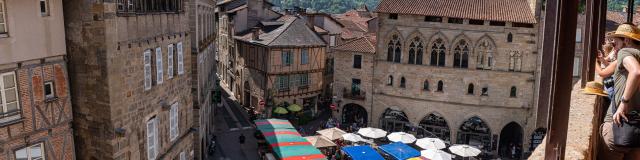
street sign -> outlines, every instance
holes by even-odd
[[[260,100],[259,103],[260,106],[264,106],[265,104],[266,103],[262,100]]]
[[[335,104],[331,104],[330,107],[332,110],[336,110],[337,108]]]

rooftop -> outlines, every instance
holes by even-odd
[[[304,20],[295,16],[290,15],[286,15],[276,20],[277,22],[270,23],[268,22],[262,22],[262,24],[268,24],[272,26],[280,26],[274,29],[268,29],[268,27],[264,27],[260,28],[258,40],[252,40],[253,34],[252,32],[245,33],[235,37],[236,39],[249,42],[263,45],[268,46],[322,46],[326,45],[324,41],[310,28],[309,28]]]
[[[343,51],[347,51],[363,53],[375,53],[375,49],[376,49],[373,41],[375,38],[375,36],[371,37],[367,36],[365,37],[361,37],[344,43],[336,47],[335,50]]]
[[[381,0],[376,12],[381,13],[414,14],[412,15],[435,16],[482,20],[497,21],[501,21],[533,24],[537,22],[533,13],[532,12],[527,0]]]

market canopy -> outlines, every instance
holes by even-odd
[[[318,148],[329,147],[336,146],[336,144],[330,140],[323,136],[310,136],[306,137],[303,137],[314,146]]]
[[[291,123],[287,120],[275,119],[263,119],[259,120],[255,120],[255,123],[257,127],[257,129],[262,131],[264,129],[280,129],[287,128],[292,129],[294,128]]]
[[[354,160],[384,160],[384,158],[372,148],[371,147],[367,145],[368,146],[356,146],[344,147],[343,146],[342,151]]]
[[[305,138],[301,137],[298,131],[294,129],[290,122],[286,120],[276,119],[268,119],[264,120],[256,120],[255,123],[259,131],[264,135],[265,139],[272,149],[276,156],[282,160],[326,160],[326,156],[324,155],[308,141]]]
[[[396,142],[390,144],[384,145],[377,147],[394,158],[398,160],[404,160],[415,157],[421,156],[420,152],[417,150],[403,143]]]
[[[334,140],[342,138],[342,135],[346,134],[346,132],[338,128],[334,127],[332,128],[330,128],[317,131],[316,132],[325,137],[331,140]]]

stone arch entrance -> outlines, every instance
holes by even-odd
[[[410,126],[412,126],[404,112],[397,109],[395,109],[387,108],[383,114],[380,120],[380,123],[381,129],[385,130],[389,132],[398,132],[400,131],[407,132],[411,131],[412,127]]]
[[[461,144],[466,144],[477,147],[485,153],[491,153],[492,142],[491,131],[485,121],[476,116],[475,116],[468,119],[462,123],[457,134],[457,139],[456,143]]]
[[[522,127],[518,124],[514,122],[510,122],[512,123],[507,124],[502,130],[500,134],[499,147],[499,156],[503,158],[508,158],[519,159],[522,148],[523,131]],[[515,147],[516,153],[514,155],[512,150],[514,146]]]
[[[439,138],[446,142],[450,143],[451,142],[450,129],[447,122],[443,116],[441,114],[437,113],[432,113],[426,116],[420,121],[419,126],[425,130],[417,130],[417,135],[420,137],[428,137],[435,136],[435,138]]]
[[[350,126],[354,124],[354,123],[359,127],[365,127],[368,122],[368,114],[365,108],[360,105],[352,103],[349,103],[343,107],[342,117],[342,121],[343,125]]]

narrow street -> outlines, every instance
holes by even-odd
[[[215,107],[215,122],[216,128],[215,132],[216,138],[216,150],[213,155],[213,160],[254,160],[258,159],[257,146],[256,140],[253,135],[255,131],[247,115],[229,97],[227,93],[223,90],[222,106]],[[239,143],[239,135],[244,135],[246,139],[244,144]]]

